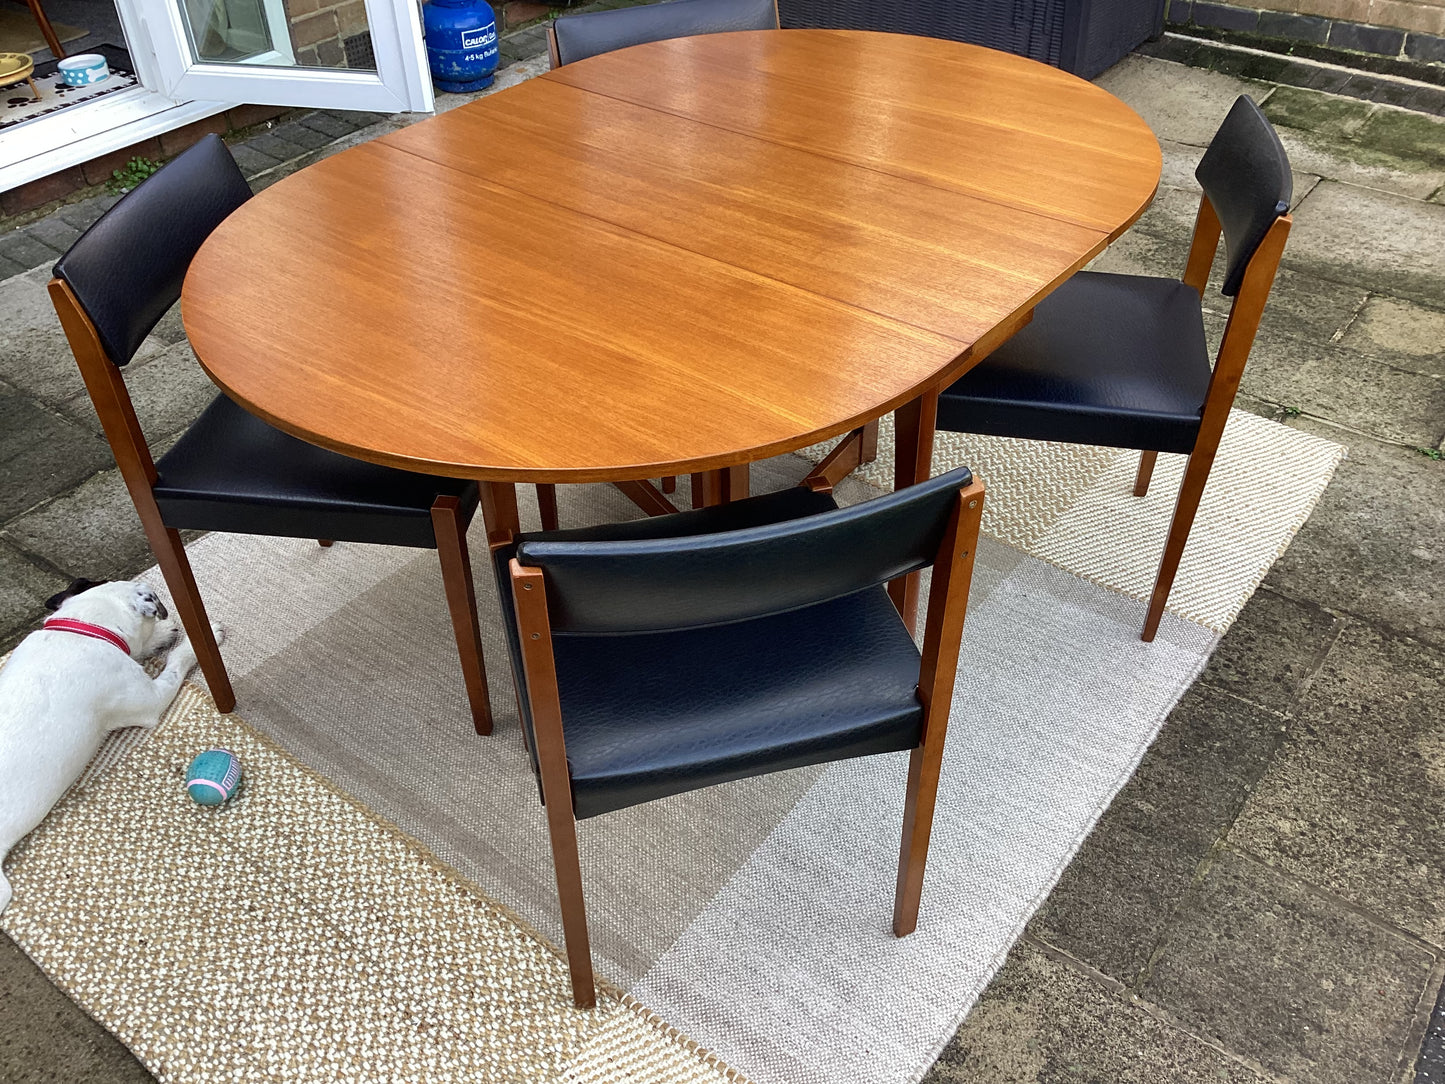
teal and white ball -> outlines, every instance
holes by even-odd
[[[199,804],[209,806],[219,805],[233,795],[241,779],[241,767],[239,759],[231,751],[220,748],[213,748],[200,753],[191,763],[186,774],[186,788],[191,798]]]

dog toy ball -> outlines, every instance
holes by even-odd
[[[241,779],[241,767],[239,759],[229,750],[218,748],[211,748],[194,757],[186,773],[186,789],[192,799],[200,805],[211,806],[219,805],[233,795]]]

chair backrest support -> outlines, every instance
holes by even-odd
[[[1195,173],[1224,236],[1227,260],[1225,279],[1220,291],[1226,296],[1235,296],[1243,282],[1246,268],[1276,220],[1288,213],[1292,194],[1292,177],[1288,157],[1273,126],[1250,97],[1242,94],[1236,101],[1200,161]]]
[[[150,331],[179,297],[186,272],[196,252],[223,219],[251,197],[250,189],[222,140],[210,134],[156,172],[94,223],[57,262],[53,274],[67,285],[89,319],[111,364],[126,365]]]
[[[748,529],[674,539],[606,542],[524,541],[516,554],[521,566],[540,569],[545,576],[550,626],[554,632],[576,634],[618,634],[704,627],[789,611],[848,595],[926,567],[934,561],[959,492],[974,481],[965,467],[901,491],[840,510]]]
[[[668,2],[613,10],[582,13],[557,18],[547,32],[553,68],[633,45],[686,36],[746,30],[777,29],[779,25],[776,0],[668,0]]]

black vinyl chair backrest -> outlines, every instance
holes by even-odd
[[[1247,265],[1275,221],[1288,212],[1292,195],[1292,177],[1288,157],[1274,128],[1251,98],[1244,94],[1237,99],[1199,163],[1195,175],[1219,218],[1226,245],[1226,274],[1221,293],[1233,297],[1243,282]]]
[[[184,276],[197,250],[221,222],[251,196],[250,189],[225,144],[215,135],[209,135],[161,168],[96,221],[55,265],[54,274],[68,284],[95,327],[109,359],[118,366],[127,364],[150,331],[180,296]]]
[[[934,561],[960,490],[973,482],[968,468],[960,468],[939,477],[859,505],[772,524],[720,533],[638,541],[523,541],[516,556],[522,566],[542,568],[546,582],[549,621],[554,632],[577,634],[618,634],[681,630],[729,623],[794,610],[860,591],[930,565]]]
[[[670,0],[664,3],[564,16],[555,20],[554,31],[559,64],[564,65],[629,46],[686,36],[745,30],[777,29],[779,25],[775,0]]]

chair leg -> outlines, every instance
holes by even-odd
[[[921,746],[913,750],[910,758],[900,857],[895,896],[893,931],[897,937],[906,936],[916,930],[933,817],[941,768],[941,754],[930,757],[928,747]]]
[[[319,546],[325,548],[329,548],[334,545],[334,540],[330,539],[318,539]]]
[[[1158,455],[1157,451],[1143,451],[1141,454],[1133,491],[1133,495],[1137,497],[1146,497]]]
[[[476,733],[484,736],[492,733],[493,725],[476,606],[475,593],[463,520],[458,514],[458,502],[454,496],[438,497],[431,510],[434,531],[446,595]]]
[[[575,821],[569,796],[547,802],[547,817],[554,862],[565,941],[575,1005],[583,1010],[595,1006],[595,981],[590,952],[590,942],[586,918]]]
[[[554,484],[536,484],[536,491],[542,527],[546,531],[553,531],[558,529],[559,523],[556,489]]]
[[[228,713],[234,709],[236,698],[179,533],[172,528],[164,528],[162,533],[147,532],[149,540],[183,626],[190,640],[218,711]]]
[[[660,489],[665,494],[671,494],[676,492],[677,486],[677,480],[676,476],[666,476],[660,479]]]
[[[1196,451],[1190,456],[1180,490],[1150,601],[1141,638],[1144,642],[1152,642],[1157,632],[1209,475],[1215,455],[1211,448],[1208,452]]]

